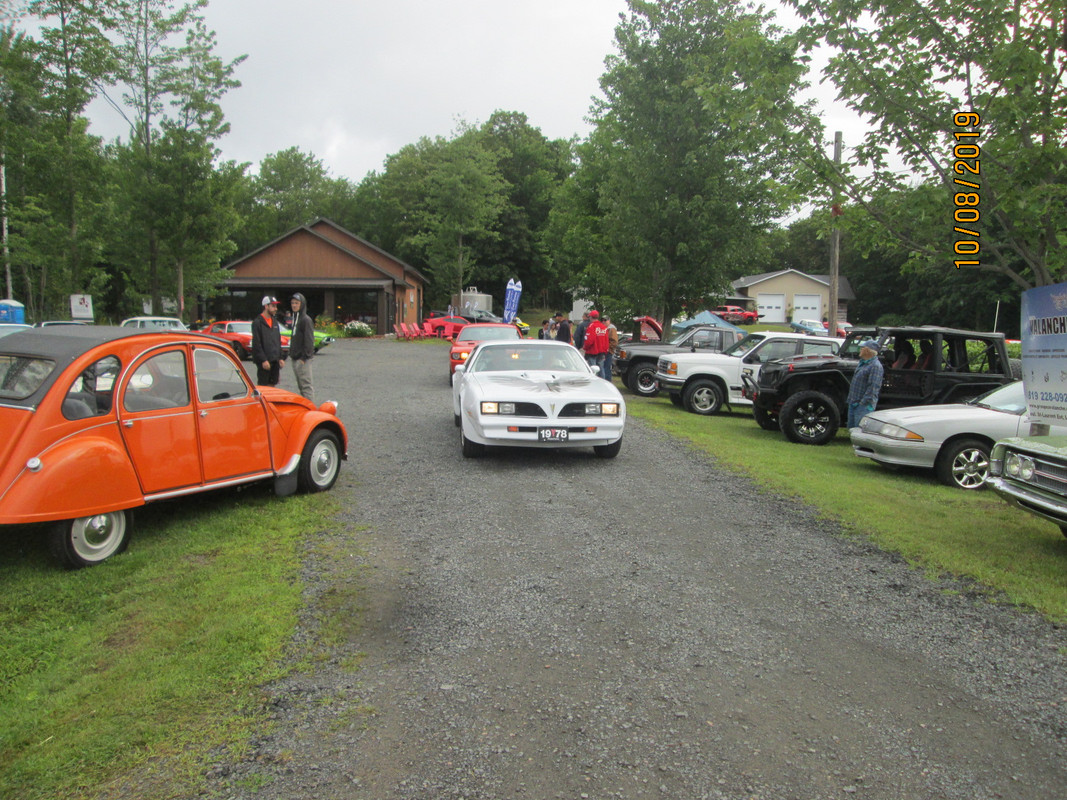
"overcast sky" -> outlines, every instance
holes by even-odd
[[[521,112],[548,138],[584,137],[591,129],[586,120],[607,55],[614,52],[614,31],[626,0],[332,0],[212,0],[205,13],[208,29],[217,32],[217,53],[227,61],[246,53],[248,57],[235,74],[243,85],[224,96],[223,109],[232,130],[220,143],[224,158],[253,164],[254,170],[264,156],[295,146],[320,158],[332,176],[359,182],[370,171],[381,171],[386,157],[424,136],[450,136],[460,121],[480,125],[496,110]],[[116,112],[98,100],[91,108],[92,131],[109,139],[128,134]],[[845,146],[857,144],[860,129],[848,112],[825,101],[827,131],[846,128]]]

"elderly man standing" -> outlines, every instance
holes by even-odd
[[[860,360],[859,365],[852,379],[847,399],[848,411],[848,429],[859,427],[862,418],[874,410],[878,401],[883,380],[884,369],[878,357],[880,348],[876,340],[871,339],[863,342],[860,346]]]
[[[289,354],[293,367],[293,373],[296,379],[299,394],[309,400],[314,401],[311,361],[315,354],[314,343],[314,328],[312,320],[307,310],[306,298],[300,293],[295,293],[292,297],[290,303],[292,314],[292,329]]]

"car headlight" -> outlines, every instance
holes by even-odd
[[[466,360],[469,356],[469,352],[460,352],[457,357],[461,360]]]
[[[861,421],[861,428],[866,432],[892,439],[914,441],[923,441],[924,437],[903,427],[873,419],[868,416]]]
[[[1005,471],[1009,476],[1026,480],[1032,479],[1035,467],[1032,459],[1024,455],[1016,453],[1009,453],[1005,460]]]
[[[506,402],[502,403],[490,401],[482,401],[480,405],[481,413],[486,414],[514,415],[516,410],[514,403]]]
[[[615,403],[587,403],[585,406],[585,416],[619,416],[619,404]]]

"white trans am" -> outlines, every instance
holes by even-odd
[[[614,384],[599,377],[575,348],[565,343],[548,340],[513,341],[487,341],[478,345],[464,364],[456,367],[453,385],[453,403],[455,423],[460,429],[463,456],[470,457],[480,456],[487,445],[545,448],[592,447],[601,458],[615,458],[621,446],[626,414],[623,398]]]

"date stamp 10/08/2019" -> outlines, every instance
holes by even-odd
[[[980,115],[973,112],[957,112],[952,116],[955,128],[968,128],[972,130],[958,130],[953,133],[956,143],[953,149],[954,162],[953,166],[954,182],[961,190],[954,193],[954,239],[955,267],[979,266],[980,232],[978,228],[980,220],[981,179]]]

